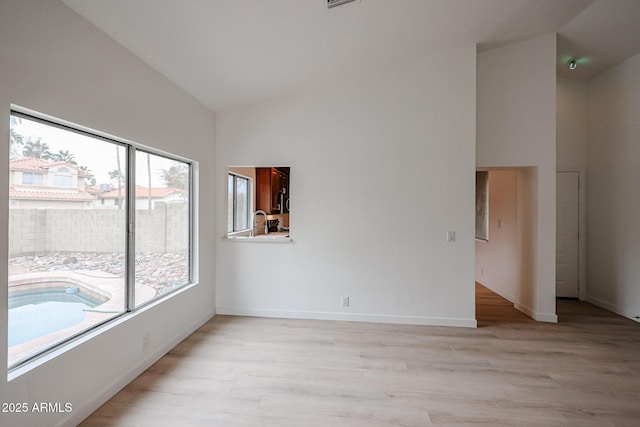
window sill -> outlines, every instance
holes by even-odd
[[[249,236],[252,230],[250,228],[246,229],[232,232],[228,232],[226,236],[229,237],[234,237]]]
[[[289,232],[275,232],[264,235],[251,236],[245,235],[228,235],[223,237],[223,240],[243,242],[262,243],[292,243],[293,241],[290,237]]]

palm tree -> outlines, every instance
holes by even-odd
[[[93,176],[89,177],[86,177],[85,180],[85,184],[89,186],[95,186],[96,184],[96,178]],[[89,174],[91,173],[91,170],[86,166],[79,166],[79,169]]]
[[[23,150],[23,156],[37,158],[45,160],[50,160],[53,156],[49,149],[48,143],[42,142],[41,138],[35,138],[28,136],[24,145]]]
[[[12,115],[10,118],[10,158],[13,159],[17,158],[21,156],[19,149],[24,143],[24,138],[22,134],[17,133],[14,127],[21,123],[21,119]]]
[[[125,179],[125,175],[116,169],[113,170],[108,172],[110,179],[117,182],[116,186],[121,184]]]
[[[52,160],[57,161],[65,162],[72,165],[77,166],[77,162],[76,162],[74,154],[70,153],[69,150],[59,150],[58,153],[52,154],[51,156]]]

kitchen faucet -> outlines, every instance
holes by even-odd
[[[265,235],[269,233],[268,224],[267,215],[265,211],[261,210],[257,210],[254,215],[254,220],[257,224],[257,215],[260,214],[264,215],[265,219],[265,229],[264,233]]]

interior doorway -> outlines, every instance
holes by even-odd
[[[488,232],[485,239],[476,238],[475,251],[476,282],[508,301],[512,306],[530,317],[535,318],[537,264],[536,257],[538,233],[538,172],[536,167],[516,167],[512,168],[477,168],[489,172],[487,214]],[[481,296],[476,293],[476,307]]]
[[[556,178],[557,189],[556,194],[556,296],[562,298],[579,298],[579,228],[580,224],[579,217],[579,172],[568,171],[570,172],[558,172]]]

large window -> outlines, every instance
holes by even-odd
[[[233,173],[228,173],[228,232],[234,232],[248,229],[250,218],[250,204],[249,200],[250,194],[250,180],[246,178]]]
[[[135,306],[137,307],[153,298],[160,296],[190,282],[189,256],[190,243],[189,222],[190,214],[190,165],[185,162],[138,150],[136,158],[136,175],[139,181],[136,187],[135,238],[135,282],[140,285],[135,294]]]
[[[99,136],[18,112],[12,112],[10,137],[8,301],[8,367],[12,368],[28,361],[54,347],[62,345],[77,336],[191,282],[191,204],[191,162],[112,139]],[[44,181],[63,188],[63,191],[34,191],[29,185],[43,185]],[[135,227],[126,226],[135,220]]]

